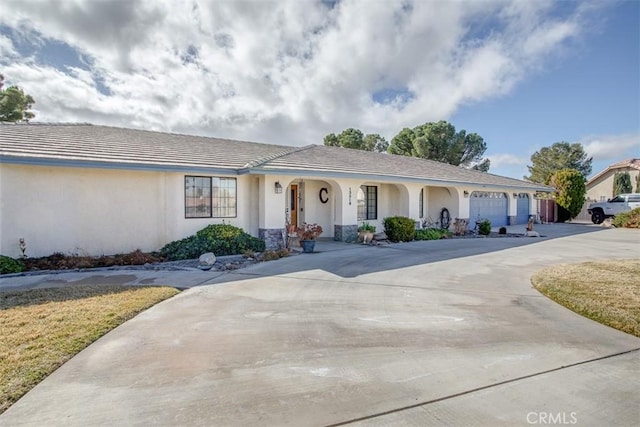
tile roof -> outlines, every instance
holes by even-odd
[[[634,158],[623,160],[612,164],[588,180],[586,185],[588,186],[592,184],[600,178],[611,171],[621,170],[619,169],[626,170],[633,169],[640,170],[640,159]]]
[[[449,184],[460,183],[504,187],[528,188],[533,190],[550,191],[549,187],[524,181],[466,169],[425,159],[319,145],[297,147],[148,131],[84,124],[6,124],[0,124],[0,161],[24,161],[82,165],[86,164],[111,165],[128,168],[140,167],[160,169],[198,168],[209,169],[222,169],[239,173],[302,173],[328,177],[355,176],[371,179],[377,178],[398,181],[410,179],[436,183]]]
[[[293,171],[317,171],[327,175],[348,173],[366,176],[376,176],[403,179],[412,179],[446,183],[469,183],[478,185],[499,186],[539,189],[543,191],[552,189],[543,185],[468,169],[425,159],[384,153],[379,153],[350,149],[317,145],[310,145],[301,150],[291,152],[270,160],[259,166],[259,170],[270,171],[284,170]]]
[[[0,157],[7,158],[55,159],[69,161],[155,166],[174,166],[203,168],[240,169],[252,162],[270,158],[296,149],[297,147],[273,145],[223,139],[119,128],[86,124],[13,124],[5,123],[0,125]]]

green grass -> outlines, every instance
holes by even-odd
[[[8,292],[0,292],[0,414],[8,408],[27,392],[77,353],[108,332],[148,308],[163,300],[175,295],[180,291],[169,287],[130,287],[106,286],[79,286]]]
[[[558,303],[581,315],[624,332],[640,337],[640,259],[614,261],[590,262],[579,264],[554,266],[538,272],[532,277],[532,283],[540,292]]]

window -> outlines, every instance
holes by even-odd
[[[237,199],[236,194],[236,178],[231,178],[185,176],[185,218],[218,218],[237,217],[237,212],[236,203]]]
[[[624,203],[625,201],[624,197],[620,196],[617,196],[609,201],[612,203]]]
[[[424,218],[424,189],[421,189],[420,191],[419,202],[419,218]]]
[[[373,220],[377,219],[377,186],[361,186],[358,191],[357,198],[357,209],[358,221],[369,220]]]

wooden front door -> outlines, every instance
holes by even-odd
[[[291,225],[298,226],[298,184],[291,184],[289,207],[291,219]]]

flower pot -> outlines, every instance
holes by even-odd
[[[303,253],[313,253],[314,251],[316,241],[314,240],[302,240],[301,239],[300,244],[303,249]]]
[[[364,243],[369,243],[372,241],[374,233],[367,231],[360,231],[358,234],[359,241],[363,242]]]

